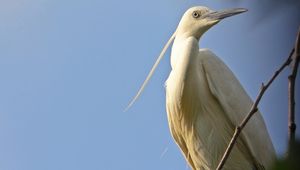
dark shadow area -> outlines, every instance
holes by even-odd
[[[290,156],[287,157],[281,160],[279,160],[276,162],[274,167],[273,170],[299,170],[300,168],[300,141],[298,140],[293,148],[290,153]]]

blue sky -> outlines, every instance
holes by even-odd
[[[129,111],[122,112],[134,95],[148,73],[164,44],[172,34],[185,10],[194,5],[204,5],[216,10],[235,7],[249,8],[248,12],[225,20],[208,31],[200,41],[200,47],[209,48],[222,58],[236,75],[251,97],[255,98],[262,82],[267,80],[286,58],[295,40],[298,23],[291,20],[297,13],[297,6],[282,5],[274,10],[266,10],[257,6],[257,1],[183,1],[175,0],[157,1],[141,1],[135,0],[121,1],[98,1],[94,0],[78,1],[63,0],[59,1],[41,0],[0,0],[0,152],[0,169],[7,170],[85,170],[151,170],[155,169],[174,170],[189,169],[169,133],[165,108],[165,91],[163,85],[170,71],[169,50],[142,95]],[[284,154],[287,143],[287,76],[289,71],[285,70],[268,90],[262,100],[260,106],[278,155]],[[296,122],[300,124],[299,115]]]

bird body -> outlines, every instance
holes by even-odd
[[[193,169],[216,169],[217,166],[234,132],[234,128],[243,118],[252,105],[252,101],[228,67],[216,56],[212,52],[207,49],[199,49],[197,39],[191,37],[179,41],[175,38],[171,56],[172,70],[166,82],[166,106],[171,133],[186,159]],[[241,169],[262,169],[262,167],[269,167],[274,159],[274,150],[261,115],[257,113],[245,128],[240,139],[238,141],[225,165],[224,169],[238,170]]]
[[[129,106],[136,100],[143,90],[172,40],[174,39],[171,55],[171,65],[172,69],[166,83],[166,107],[171,134],[180,148],[184,156],[193,170],[209,170],[216,169],[232,137],[235,128],[244,118],[252,106],[253,102],[229,68],[214,54],[209,49],[200,49],[198,44],[201,37],[208,29],[223,19],[246,11],[245,9],[239,8],[221,11],[213,11],[206,7],[199,6],[188,9],[183,16],[175,32],[164,48],[139,91]],[[242,131],[223,169],[234,170],[240,170],[269,169],[276,157],[275,152],[261,113],[258,110]]]

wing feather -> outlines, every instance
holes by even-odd
[[[200,49],[200,56],[203,57],[202,60],[203,67],[205,71],[210,91],[219,102],[224,110],[226,115],[229,119],[233,125],[237,126],[244,118],[250,109],[253,103],[251,99],[243,88],[240,83],[229,68],[214,54],[210,51],[206,49]],[[259,163],[268,168],[271,166],[275,158],[275,152],[265,124],[260,112],[258,111],[251,119],[245,127],[242,132],[240,136],[243,142],[245,142],[253,157]]]

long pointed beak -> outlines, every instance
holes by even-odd
[[[211,20],[215,20],[219,21],[225,18],[232,16],[248,11],[247,9],[243,8],[233,8],[235,9],[230,9],[219,11],[214,11],[209,13],[204,16],[204,18]]]

